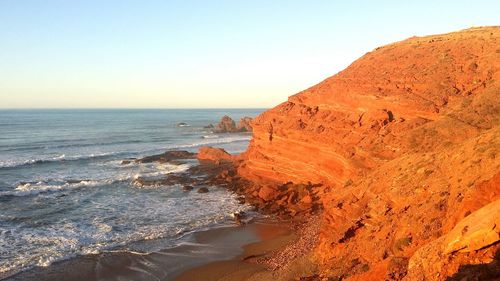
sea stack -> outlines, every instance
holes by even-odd
[[[215,133],[229,133],[248,132],[252,132],[252,128],[251,121],[252,123],[252,118],[248,117],[242,117],[239,122],[236,126],[236,122],[230,117],[226,115],[222,117],[220,121],[215,128],[214,127],[213,125],[206,126],[206,128],[213,128]]]

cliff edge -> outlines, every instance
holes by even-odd
[[[500,27],[481,27],[446,34],[411,38],[375,49],[354,62],[346,69],[316,85],[291,97],[285,102],[262,114],[252,122],[254,136],[238,170],[239,175],[263,188],[290,183],[311,185],[316,199],[323,207],[319,242],[312,255],[320,266],[320,276],[349,280],[459,280],[464,276],[482,279],[500,275],[499,250],[500,159],[498,153],[500,146]]]

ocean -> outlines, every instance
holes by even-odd
[[[184,172],[197,161],[180,164],[165,164],[151,163],[122,165],[122,160],[157,154],[169,150],[185,150],[196,152],[200,146],[207,145],[221,147],[232,153],[238,153],[245,150],[251,137],[250,133],[215,134],[203,126],[216,123],[226,114],[237,120],[244,116],[254,117],[263,111],[259,109],[184,109],[72,110],[63,110],[0,110],[0,279],[16,272],[37,266],[48,266],[54,262],[81,255],[94,254],[117,249],[144,252],[149,252],[176,245],[181,237],[189,233],[216,226],[232,223],[229,217],[231,213],[248,209],[245,205],[238,204],[236,196],[223,188],[211,188],[209,193],[184,192],[180,186],[162,186],[151,188],[140,188],[133,185],[132,181],[141,176],[167,175]],[[160,243],[140,243],[157,239]]]

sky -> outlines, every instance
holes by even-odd
[[[0,0],[0,108],[268,108],[285,101],[287,97],[311,86],[342,70],[357,58],[379,46],[411,37],[450,32],[475,26],[500,25],[500,1],[464,0],[374,1],[254,0],[250,1],[140,0]]]

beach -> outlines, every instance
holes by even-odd
[[[297,237],[292,231],[287,223],[266,219],[260,219],[243,226],[229,226],[211,229],[190,234],[177,246],[146,254],[137,253],[126,251],[110,251],[99,254],[82,256],[55,263],[48,267],[37,268],[23,272],[5,280],[119,280],[214,280],[230,272],[237,272],[237,277],[233,276],[230,280],[239,280],[258,272],[266,272],[265,266],[258,263],[251,263],[244,261],[257,257],[261,257],[295,240]],[[158,241],[151,241],[148,243],[158,243]],[[200,279],[195,276],[205,276]]]

